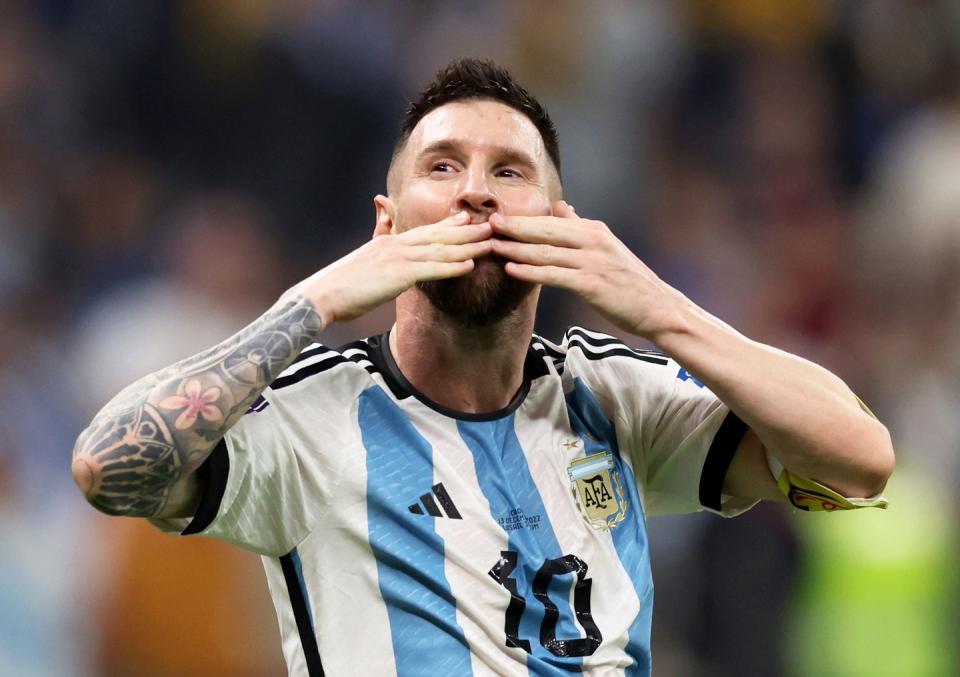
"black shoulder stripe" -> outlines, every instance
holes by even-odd
[[[313,347],[308,348],[300,353],[289,366],[292,366],[307,359],[316,355],[331,351],[331,348],[322,344],[314,344]]]
[[[332,348],[324,344],[318,343],[312,344],[312,346],[303,351],[292,361],[288,367],[320,354],[328,352],[342,353],[352,349],[359,349],[367,352],[370,349],[365,340],[358,340],[343,345],[336,348]]]
[[[534,339],[534,348],[541,350],[554,359],[562,358],[566,354],[554,347],[543,339],[535,336]]]
[[[626,345],[622,341],[614,337],[607,336],[601,337],[589,335],[585,330],[578,327],[571,327],[567,332],[568,337],[578,337],[588,344],[595,346],[602,346],[616,344]]]
[[[587,334],[586,331],[578,327],[571,327],[567,333],[570,344],[577,344],[587,348],[592,347],[596,348],[613,345],[618,345],[625,349],[637,354],[661,359],[663,364],[667,364],[667,358],[663,353],[655,350],[639,349],[630,347],[615,337],[597,337]]]
[[[343,353],[349,350],[361,350],[368,354],[370,347],[367,340],[356,340],[340,346],[336,348],[336,352]]]
[[[612,349],[601,352],[597,352],[591,351],[589,346],[575,338],[568,345],[578,348],[587,359],[594,360],[600,360],[610,357],[626,357],[653,364],[662,365],[668,365],[668,359],[635,351],[625,347]]]
[[[289,375],[279,377],[271,383],[270,388],[276,390],[295,384],[310,376],[320,373],[329,369],[334,366],[348,362],[350,360],[339,354],[334,354],[329,357],[307,366]]]
[[[358,363],[365,361],[371,362],[371,364],[362,365],[368,373],[375,373],[379,371],[366,352],[347,356],[334,352],[328,357],[306,366],[293,373],[275,379],[269,387],[274,390],[282,389],[299,382],[309,377],[328,370],[335,366],[349,362]],[[351,344],[343,349],[347,350],[356,347]]]
[[[540,356],[544,365],[552,363],[559,376],[563,374],[565,354],[541,343],[536,343],[531,345],[534,352]]]
[[[524,365],[524,380],[531,381],[550,374],[548,365],[550,358],[536,349],[531,341]]]

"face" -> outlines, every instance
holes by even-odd
[[[525,115],[499,102],[484,100],[471,100],[447,104],[430,112],[415,127],[404,149],[396,159],[390,177],[390,199],[378,204],[378,211],[390,217],[394,232],[402,232],[419,226],[437,222],[461,210],[468,210],[474,223],[485,222],[495,211],[507,215],[550,215],[552,202],[559,198],[559,183],[538,130]],[[467,276],[417,284],[419,288],[439,310],[467,325],[484,325],[501,319],[514,311],[535,287],[506,276],[502,258],[489,256],[476,261],[474,270]]]

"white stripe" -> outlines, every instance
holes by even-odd
[[[342,353],[344,356],[348,356],[358,354],[366,355],[370,353],[367,349],[359,348],[351,348],[346,350]]]
[[[305,655],[294,616],[289,592],[287,588],[281,565],[278,559],[264,556],[262,560],[266,575],[269,590],[275,605],[280,633],[282,640],[282,650],[288,670],[289,675],[307,674]]]
[[[389,616],[380,592],[377,563],[369,544],[367,501],[351,501],[348,508],[329,511],[304,543],[298,548],[317,632],[320,655],[326,675],[338,675],[356,673],[358,665],[362,665],[364,674],[391,676],[396,675],[396,670]],[[353,459],[347,472],[342,473],[338,489],[343,496],[358,497],[366,495],[367,474],[364,449],[358,421],[353,421],[356,431],[352,437],[356,445],[341,452]],[[349,637],[349,651],[338,643]]]

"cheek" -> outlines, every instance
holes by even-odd
[[[396,228],[401,232],[419,226],[437,222],[450,215],[450,204],[457,193],[452,185],[443,184],[439,182],[429,183],[410,182],[397,201]]]
[[[549,197],[540,191],[503,189],[498,196],[502,205],[503,210],[507,214],[537,216],[550,214],[552,207]]]

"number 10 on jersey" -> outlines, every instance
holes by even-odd
[[[588,565],[574,555],[568,554],[558,558],[545,559],[533,579],[532,591],[534,596],[545,609],[539,639],[542,646],[557,657],[576,657],[592,655],[602,641],[602,636],[591,615],[591,594],[592,580],[586,577]],[[531,640],[519,637],[520,622],[527,604],[526,598],[518,589],[517,580],[510,575],[517,567],[518,553],[514,551],[502,551],[500,560],[487,573],[510,593],[511,598],[506,611],[505,622],[506,646],[521,648],[531,654]],[[556,638],[556,628],[559,618],[559,610],[548,594],[549,585],[555,575],[575,574],[573,611],[577,620],[587,636],[582,638],[560,639]]]

